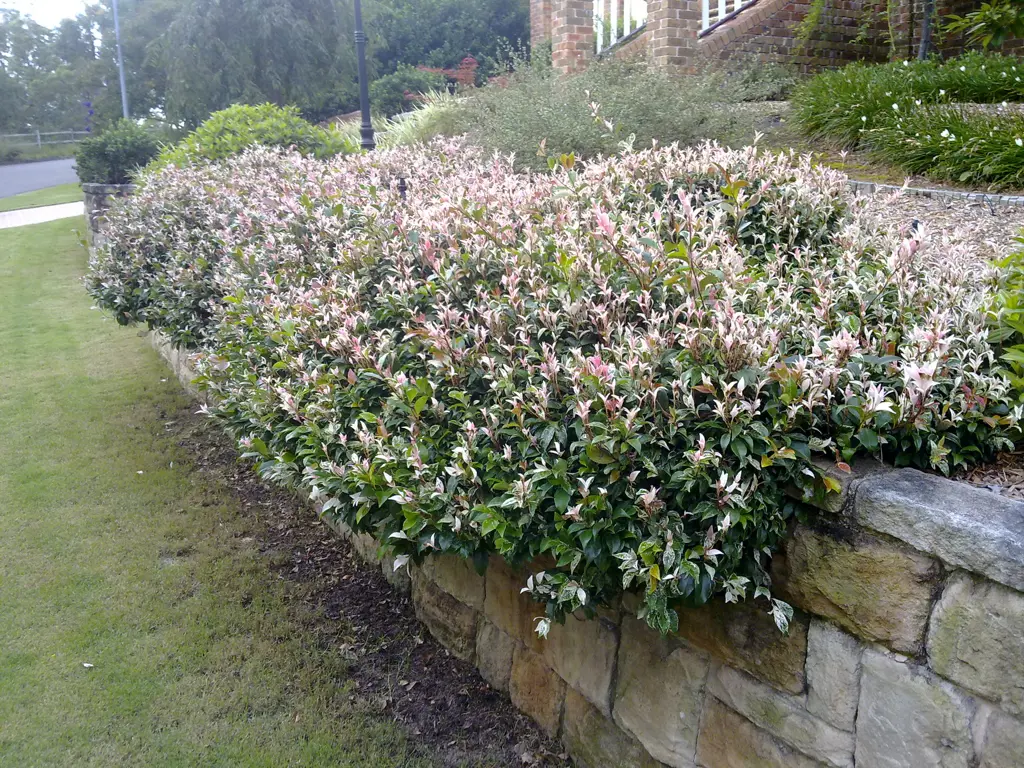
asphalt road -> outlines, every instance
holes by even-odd
[[[9,165],[0,165],[0,198],[78,181],[74,168],[74,160],[70,158]]]

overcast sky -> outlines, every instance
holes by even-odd
[[[0,0],[0,8],[11,8],[31,17],[37,22],[48,27],[54,26],[65,18],[75,16],[84,9],[87,0]]]

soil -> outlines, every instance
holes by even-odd
[[[360,713],[397,720],[406,730],[414,747],[444,766],[571,766],[560,746],[545,737],[529,719],[514,708],[506,695],[491,688],[470,664],[453,657],[431,637],[415,617],[411,600],[388,584],[380,569],[365,564],[345,541],[324,524],[306,502],[289,492],[263,484],[252,469],[242,465],[230,439],[205,417],[192,413],[193,408],[172,418],[168,429],[206,479],[233,492],[252,523],[252,532],[271,569],[294,587],[293,596],[314,610],[300,613],[317,617],[315,625],[308,628],[311,636],[334,648],[348,660],[353,689],[349,703]]]

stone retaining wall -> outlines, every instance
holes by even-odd
[[[474,663],[487,683],[502,691],[552,737],[559,737],[580,766],[668,766],[679,768],[920,768],[1011,768],[1024,766],[1024,504],[985,491],[909,469],[890,470],[865,463],[852,475],[837,474],[844,488],[809,524],[797,524],[772,566],[777,591],[797,608],[788,636],[781,635],[760,605],[720,603],[681,611],[679,632],[663,637],[635,618],[636,597],[630,595],[592,621],[571,617],[542,641],[532,630],[542,608],[520,593],[528,574],[494,557],[482,576],[469,563],[450,556],[431,557],[422,566],[396,572],[371,537],[334,526],[368,562],[378,563],[395,588],[411,591],[419,619],[452,654]],[[191,381],[187,357],[157,337],[154,344],[185,382]]]

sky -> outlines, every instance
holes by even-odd
[[[0,8],[11,8],[31,17],[38,23],[48,27],[52,27],[59,23],[62,19],[75,16],[85,8],[87,0],[0,0]]]

